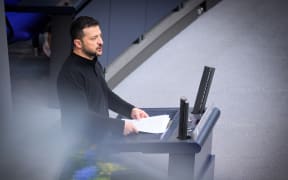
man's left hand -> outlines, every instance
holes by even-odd
[[[132,109],[131,114],[131,118],[134,119],[140,119],[149,117],[149,115],[143,110],[135,107],[135,108]]]

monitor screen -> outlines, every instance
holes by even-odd
[[[205,108],[207,99],[212,81],[214,75],[215,69],[216,68],[212,67],[204,66],[204,68],[200,84],[198,90],[195,102],[193,107],[192,114],[199,115],[203,114],[205,112]]]

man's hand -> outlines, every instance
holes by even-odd
[[[138,131],[132,122],[128,120],[125,120],[124,130],[123,133],[125,136],[130,134],[133,133],[138,133]]]
[[[141,109],[137,108],[133,108],[131,112],[131,118],[133,119],[137,119],[146,118],[150,116],[146,113],[146,112]],[[123,133],[125,136],[133,133],[138,133],[138,131],[132,122],[128,120],[125,120],[124,130]]]
[[[150,116],[143,110],[135,107],[135,108],[132,109],[131,114],[131,118],[133,119],[137,119],[146,118]]]

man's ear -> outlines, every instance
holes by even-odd
[[[81,50],[82,46],[82,43],[80,39],[74,39],[73,42],[75,47],[80,48]]]

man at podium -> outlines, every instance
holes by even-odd
[[[57,81],[57,88],[61,111],[61,116],[63,129],[69,143],[70,148],[72,147],[72,153],[78,151],[80,146],[85,148],[98,141],[101,141],[107,132],[121,136],[122,134],[127,135],[139,132],[138,131],[131,121],[122,121],[115,119],[109,117],[108,109],[110,109],[129,118],[136,119],[146,118],[148,115],[145,111],[134,106],[124,100],[114,93],[108,86],[105,80],[103,69],[97,58],[97,57],[102,55],[103,45],[102,33],[98,21],[90,17],[82,16],[74,20],[70,28],[70,30],[73,46],[73,50],[64,63],[59,73]]]
[[[90,17],[83,16],[78,18],[72,23],[70,31],[73,44],[73,50],[63,65],[58,77],[57,85],[60,104],[63,126],[68,131],[79,131],[82,135],[91,133],[92,137],[95,138],[94,133],[103,134],[102,132],[109,131],[116,133],[127,135],[131,133],[137,133],[137,129],[128,121],[123,122],[115,119],[109,118],[108,111],[110,109],[120,114],[133,119],[138,119],[148,117],[147,113],[125,101],[113,92],[108,86],[104,78],[103,68],[97,59],[98,56],[102,55],[103,40],[101,31],[98,21]],[[99,133],[94,131],[100,131]]]

